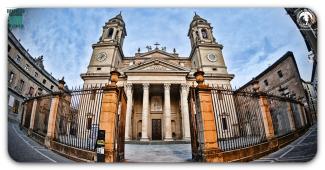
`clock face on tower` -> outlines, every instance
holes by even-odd
[[[96,59],[101,62],[105,60],[107,58],[107,54],[104,52],[100,52],[102,53],[97,54]]]
[[[207,55],[208,60],[212,62],[216,62],[217,60],[217,58],[215,54],[210,53],[210,54]]]

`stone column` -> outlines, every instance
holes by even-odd
[[[273,124],[268,102],[266,96],[262,95],[260,95],[259,99],[259,103],[261,110],[264,126],[266,137],[269,140],[273,139],[275,137]]]
[[[191,139],[190,132],[189,115],[188,104],[187,97],[188,99],[189,86],[185,83],[183,84],[181,84],[181,110],[182,114],[183,132],[183,139],[185,140],[189,140]]]
[[[287,102],[288,108],[288,114],[289,122],[291,130],[291,131],[295,131],[296,129],[294,118],[294,114],[291,107],[291,102]]]
[[[131,98],[133,97],[132,90],[132,84],[128,83],[127,85],[126,83],[126,88],[127,102],[126,115],[125,132],[125,140],[131,140],[131,120],[133,99]]]
[[[142,116],[142,126],[141,141],[146,141],[150,140],[148,138],[147,130],[148,132],[148,124],[149,108],[149,83],[144,83],[143,86],[143,99]]]
[[[45,138],[45,146],[49,148],[51,147],[51,140],[54,139],[55,129],[56,124],[56,120],[58,109],[59,102],[60,98],[59,95],[55,95],[52,99],[51,101],[51,105],[50,110],[48,121],[47,134]]]
[[[171,112],[170,95],[170,84],[164,84],[164,116],[165,128],[164,133],[165,131],[165,136],[164,140],[166,141],[170,141],[174,140],[172,138],[171,119]]]
[[[31,135],[34,127],[35,118],[36,114],[37,100],[38,99],[34,99],[33,101],[32,112],[31,111],[30,125],[28,130],[28,134]]]

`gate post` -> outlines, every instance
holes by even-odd
[[[35,119],[36,111],[37,103],[37,99],[34,99],[33,102],[32,111],[31,115],[29,128],[28,131],[28,135],[31,135],[33,130]]]
[[[222,162],[222,157],[219,157],[218,153],[221,151],[218,145],[217,136],[216,120],[213,108],[211,89],[207,85],[203,84],[204,79],[203,74],[204,76],[204,71],[196,71],[194,75],[198,84],[196,88],[196,94],[198,98],[198,103],[196,103],[197,107],[197,113],[198,131],[198,135],[199,154],[201,154],[201,160],[205,162]]]
[[[105,158],[105,162],[116,162],[117,160],[115,146],[115,140],[117,136],[116,132],[116,128],[117,124],[116,116],[118,109],[119,100],[118,99],[119,91],[116,85],[117,80],[118,82],[118,77],[120,73],[116,71],[112,71],[111,74],[111,84],[107,84],[104,88],[102,101],[101,106],[101,111],[99,121],[99,130],[101,130],[105,131],[104,152]]]
[[[268,103],[266,95],[261,92],[259,92],[259,87],[260,89],[258,82],[259,84],[258,80],[254,80],[252,83],[253,87],[253,90],[258,94],[259,98],[259,105],[261,110],[263,121],[266,137],[269,141],[275,137],[273,124],[272,117],[270,111],[269,103]]]
[[[290,126],[292,132],[296,130],[296,127],[294,118],[294,114],[292,110],[291,103],[290,101],[287,101],[288,109],[287,108],[288,112],[288,115]]]
[[[56,120],[58,109],[60,97],[60,93],[63,92],[64,92],[64,86],[65,82],[63,78],[60,80],[59,81],[59,88],[60,92],[54,96],[53,97],[51,103],[49,116],[48,121],[47,134],[45,138],[45,142],[44,143],[47,148],[50,148],[51,146],[51,142],[54,138],[55,136]]]

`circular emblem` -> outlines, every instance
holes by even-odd
[[[212,62],[216,62],[217,60],[217,58],[215,54],[210,53],[210,54],[207,55],[208,60]]]
[[[97,60],[101,62],[105,60],[107,57],[106,53],[104,52],[100,52],[102,53],[99,53],[96,57]]]
[[[304,9],[298,12],[296,17],[297,19],[297,23],[298,23],[300,27],[305,28],[309,28],[314,24],[316,23],[316,18],[315,14],[310,10],[308,9]]]

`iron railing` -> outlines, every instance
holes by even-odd
[[[95,142],[97,138],[98,129],[99,125],[99,117],[101,109],[101,104],[103,93],[103,89],[100,87],[84,87],[86,88],[71,91],[67,94],[60,96],[60,97],[56,119],[56,123],[55,136],[54,140],[60,143],[70,146],[87,150],[95,150]]]
[[[290,98],[275,96],[271,94],[248,91],[235,91],[229,88],[219,87],[214,87],[206,89],[211,91],[213,110],[215,117],[215,123],[217,131],[217,139],[219,147],[222,151],[226,151],[238,149],[256,145],[267,141],[264,122],[261,107],[261,100],[260,96],[263,95],[266,99],[271,116],[275,135],[277,137],[285,135],[291,132],[293,128],[290,126],[289,115],[289,107],[291,108],[295,125],[296,129],[304,127],[301,122],[302,114],[299,108],[300,103]],[[198,93],[198,88],[191,87],[191,90],[189,99],[191,131],[192,138],[192,151],[198,149],[201,136],[200,129],[202,130],[202,121],[197,115],[200,109],[200,99]]]

